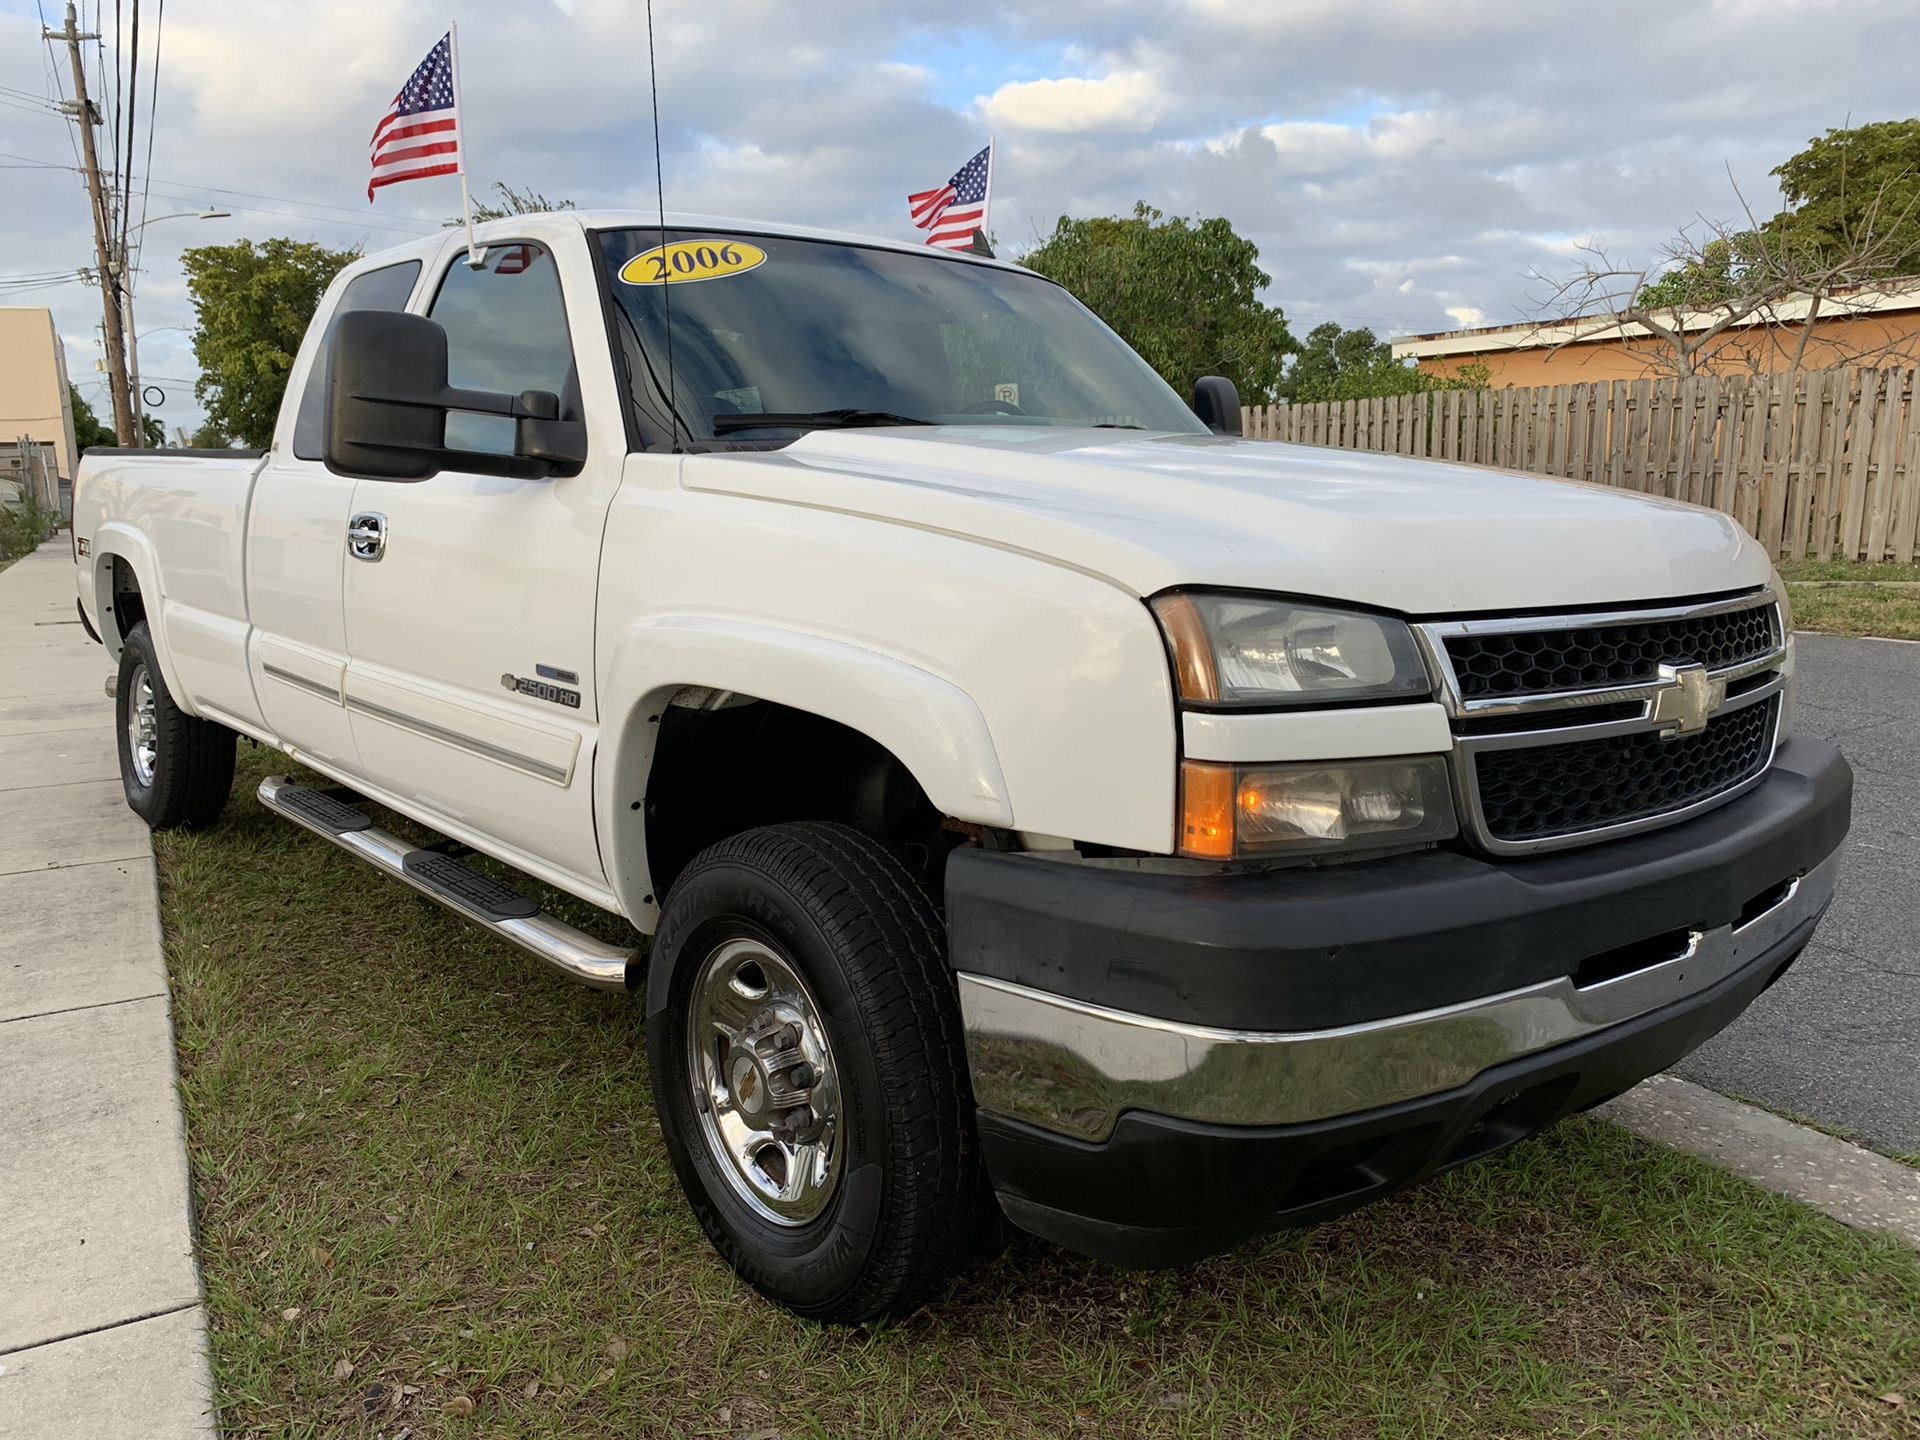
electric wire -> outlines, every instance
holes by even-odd
[[[119,179],[121,195],[118,258],[123,272],[129,263],[128,240],[132,208],[132,165],[136,150],[136,131],[138,112],[138,80],[140,25],[140,0],[133,0],[131,11],[130,40],[126,62],[127,86],[125,165]],[[125,277],[116,275],[116,292],[126,289]]]
[[[352,228],[386,230],[417,236],[435,232],[442,227],[430,221],[387,214],[379,222],[366,217],[364,210],[260,192],[254,192],[152,176],[153,193],[167,199],[203,199],[208,194],[274,200],[311,209],[334,211],[350,219]],[[83,167],[0,150],[0,158],[21,162],[15,166],[0,166],[4,168],[41,169],[83,173]],[[279,215],[320,223],[349,224],[330,215],[319,215],[234,203],[231,208],[255,213]]]
[[[141,249],[144,245],[144,227],[147,219],[149,194],[151,185],[151,165],[157,121],[157,105],[165,6],[165,0],[159,0],[154,29],[153,62],[149,90],[148,140],[143,179],[140,228],[137,233],[141,236]]]

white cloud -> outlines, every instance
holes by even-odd
[[[1167,98],[1157,77],[1143,70],[1119,70],[1099,79],[1071,77],[1008,83],[977,102],[986,120],[997,126],[1055,134],[1097,131],[1139,132],[1150,129],[1166,109]]]
[[[911,237],[902,197],[944,177],[998,130],[994,230],[1015,251],[1065,214],[1125,213],[1141,198],[1172,214],[1223,215],[1259,246],[1272,294],[1300,330],[1327,319],[1391,334],[1518,319],[1535,312],[1534,270],[1564,273],[1584,235],[1638,264],[1695,214],[1735,219],[1728,168],[1758,208],[1775,202],[1767,170],[1829,126],[1914,113],[1909,57],[1883,37],[1912,29],[1912,0],[1861,0],[1823,8],[1621,0],[1604,7],[1513,6],[1509,0],[1295,0],[1059,0],[1014,8],[925,0],[910,9],[857,0],[708,0],[701,6],[655,6],[668,205]],[[187,245],[277,235],[375,247],[432,229],[458,206],[451,180],[399,187],[365,203],[366,139],[382,106],[439,33],[440,20],[389,0],[169,0],[151,212],[221,206],[235,219],[154,226],[139,283],[143,366],[153,375],[191,377],[187,304],[176,256]],[[476,185],[500,179],[589,205],[654,205],[645,15],[637,0],[461,0],[465,114]],[[0,171],[0,251],[7,274],[67,271],[92,262],[85,196],[67,168]],[[98,291],[74,284],[0,300],[52,306],[80,387],[101,399],[91,336],[100,319]],[[0,0],[0,84],[38,95],[51,86],[35,19]],[[0,106],[0,151],[68,166],[70,127],[55,116]],[[166,421],[194,423],[186,386],[170,381]],[[1635,36],[1633,66],[1619,64],[1620,35]]]
[[[1478,307],[1472,306],[1459,305],[1446,307],[1445,312],[1455,323],[1458,328],[1471,328],[1481,326],[1485,321],[1484,311]]]

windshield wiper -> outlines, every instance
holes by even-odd
[[[710,423],[716,435],[742,430],[768,428],[844,428],[916,425],[933,425],[935,421],[878,410],[851,408],[842,408],[808,412],[778,412],[754,414],[729,412],[714,415]]]

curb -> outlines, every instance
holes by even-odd
[[[1725,1167],[1773,1192],[1796,1199],[1853,1228],[1884,1233],[1920,1249],[1920,1170],[1745,1102],[1735,1100],[1671,1075],[1658,1075],[1592,1112],[1641,1136]]]

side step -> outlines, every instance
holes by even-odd
[[[639,979],[638,950],[608,945],[542,911],[536,902],[506,885],[437,850],[420,849],[377,827],[365,812],[327,792],[300,786],[276,775],[261,782],[257,796],[265,806],[335,844],[498,935],[543,958],[571,976],[595,988],[617,991],[629,988],[629,976]]]

